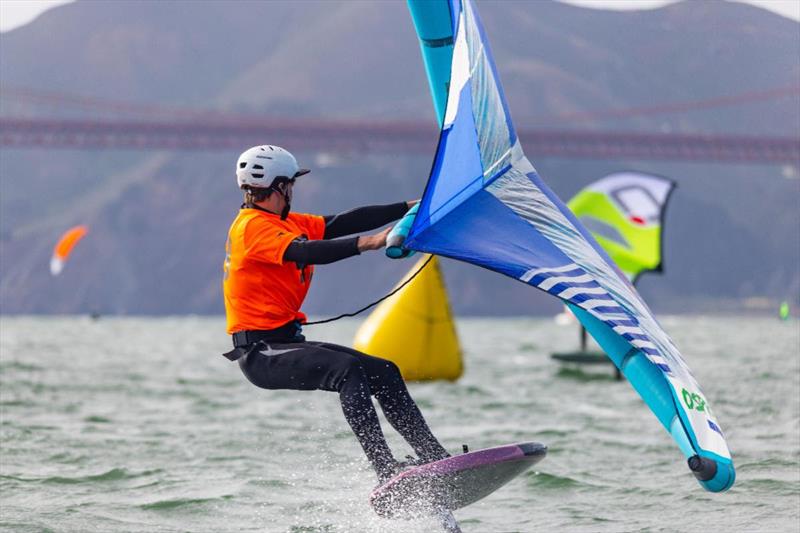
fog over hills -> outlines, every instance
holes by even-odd
[[[414,30],[404,2],[189,2],[78,2],[55,8],[28,25],[0,35],[0,90],[24,88],[172,107],[212,109],[264,116],[435,120]],[[232,167],[242,148],[228,151],[162,151],[3,149],[0,155],[0,310],[4,313],[222,313],[220,282],[226,232],[240,202]],[[602,12],[557,2],[478,2],[517,127],[790,136],[800,139],[800,103],[796,97],[667,114],[570,122],[555,115],[694,101],[800,84],[800,24],[757,8],[729,2],[684,2],[642,12]],[[584,185],[612,171],[634,168],[671,177],[680,183],[666,217],[665,275],[644,275],[639,286],[651,307],[669,312],[741,309],[746,299],[800,300],[800,184],[797,167],[627,160],[607,161],[542,158],[527,151],[542,176],[565,201]],[[357,205],[418,198],[426,181],[435,141],[432,135],[430,156],[376,153],[353,154],[295,153],[314,172],[295,190],[297,210],[329,214]],[[319,269],[307,305],[309,313],[324,314],[350,311],[384,294],[413,263],[388,261],[376,253]],[[455,311],[466,314],[510,314],[552,312],[559,307],[555,300],[495,274],[447,260],[445,274]],[[60,277],[52,279],[47,270],[51,248],[63,229],[82,222],[91,229]],[[46,107],[4,95],[0,102],[1,116],[96,116],[97,110]]]

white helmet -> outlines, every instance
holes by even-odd
[[[295,158],[290,152],[280,147],[269,145],[261,145],[249,149],[242,153],[237,160],[236,171],[237,182],[240,188],[270,188],[274,183],[275,179],[280,178],[291,180],[310,172],[309,169],[300,169]]]

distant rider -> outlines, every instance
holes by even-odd
[[[300,330],[307,317],[299,310],[310,286],[315,265],[332,263],[364,252],[384,248],[389,228],[372,235],[344,238],[339,237],[376,229],[402,217],[415,202],[363,207],[332,216],[291,213],[292,190],[296,179],[310,171],[299,168],[292,154],[280,147],[265,145],[252,148],[239,155],[236,172],[238,185],[244,190],[245,201],[230,228],[226,248],[223,288],[227,319],[227,332],[233,336],[234,350],[224,355],[239,365],[247,379],[256,386],[268,389],[319,390],[338,392],[345,417],[382,483],[400,470],[402,464],[395,460],[385,440],[371,396],[377,399],[387,419],[415,451],[422,463],[448,457],[447,453],[431,432],[417,406],[409,394],[398,368],[393,362],[364,354],[346,347],[323,342],[306,341]]]

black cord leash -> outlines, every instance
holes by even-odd
[[[408,279],[399,286],[389,293],[381,298],[354,312],[341,314],[335,317],[317,321],[304,323],[303,326],[316,325],[331,322],[342,318],[355,316],[389,298],[398,292],[415,278],[430,262],[434,256],[430,255],[423,265]]]

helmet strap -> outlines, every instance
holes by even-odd
[[[282,210],[280,215],[282,220],[285,220],[287,218],[291,208],[291,202],[288,194],[286,190],[287,188],[286,181],[283,179],[277,178],[281,180],[277,183],[273,182],[273,184],[268,188],[273,191],[280,194],[284,198],[285,204]],[[283,188],[279,187],[282,182],[284,186]]]
[[[290,200],[288,196],[284,191],[282,195],[285,201],[285,204],[282,210],[281,215],[281,219],[284,220],[287,218],[291,208],[291,204]]]

